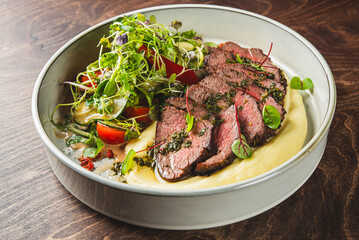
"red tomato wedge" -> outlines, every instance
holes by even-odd
[[[186,71],[180,75],[175,78],[183,84],[185,84],[189,85],[198,83],[200,80],[196,75],[193,70],[190,70],[186,68]],[[174,73],[177,74],[181,73],[184,67],[177,64],[166,58],[162,56],[161,57],[161,58],[164,63],[166,67],[166,74],[168,78]],[[154,63],[154,59],[153,57],[155,54],[154,50],[146,48],[148,47],[144,45],[142,45],[139,49],[138,51],[145,51],[145,56],[149,54],[147,53],[150,52],[150,54],[147,60],[152,66]],[[155,64],[155,68],[159,68],[156,66]]]
[[[124,143],[125,142],[124,138],[126,131],[121,129],[116,128],[107,126],[98,122],[96,127],[98,134],[99,137],[104,143],[113,145],[118,144]]]
[[[133,118],[144,115],[149,114],[150,108],[148,107],[143,107],[137,106],[135,107],[127,107],[124,111],[124,115],[128,118]],[[139,123],[144,124],[148,124],[152,121],[150,117],[148,116],[144,116],[142,117],[136,118],[136,121]]]
[[[94,86],[96,89],[97,85],[93,80],[91,84],[91,82],[90,82],[85,86],[90,87]],[[89,80],[88,76],[84,75],[83,75],[81,79],[82,82],[85,82]],[[99,70],[95,72],[95,76],[97,77],[101,75],[101,71]],[[90,79],[92,80],[94,79]]]

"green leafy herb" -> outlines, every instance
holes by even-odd
[[[136,29],[135,28],[131,26],[125,25],[120,25],[120,28],[125,31],[132,32]]]
[[[126,134],[125,132],[124,139],[126,141],[130,141],[128,140],[134,139],[139,137],[139,133],[138,132],[131,129],[127,129]]]
[[[291,79],[290,84],[290,85],[292,89],[302,90],[311,89],[313,87],[313,83],[311,79],[310,78],[306,78],[302,80],[297,76],[295,76]]]
[[[194,118],[192,114],[191,116],[188,112],[186,116],[187,127],[186,131],[188,132],[192,130],[194,123]]]
[[[96,143],[97,147],[91,147],[84,149],[83,154],[84,158],[85,157],[95,158],[100,152],[103,148],[104,146],[103,142],[98,138],[96,138]]]
[[[101,37],[100,43],[101,45],[107,48],[111,48],[111,45],[109,40],[108,39],[108,38],[103,37],[102,39]]]
[[[114,95],[117,89],[116,88],[116,81],[113,79],[112,79],[108,81],[103,91],[103,94],[107,95],[105,96],[110,96]]]
[[[242,60],[238,54],[236,54],[236,59],[237,63],[244,64]]]
[[[242,159],[247,159],[251,157],[252,155],[252,150],[250,146],[248,144],[244,136],[244,135],[241,134],[239,139],[238,139],[234,142],[233,143],[231,147],[233,153],[238,157]]]
[[[96,96],[100,97],[103,93],[106,86],[109,81],[110,80],[106,80],[102,81],[97,87],[96,90],[95,94],[96,92]]]
[[[89,139],[81,136],[76,135],[72,135],[68,140],[67,138],[66,145],[69,146],[72,144],[81,143],[86,143],[88,140]]]
[[[189,39],[194,39],[192,38],[196,36],[196,32],[195,31],[191,29],[191,30],[183,32],[182,31],[182,35],[181,33],[182,37]]]
[[[116,66],[118,58],[118,54],[114,52],[107,52],[109,53],[104,53],[100,59],[100,64],[102,68],[108,67],[112,69]]]
[[[172,21],[170,26],[174,28],[178,31],[178,29],[182,27],[182,22],[177,20],[173,20],[175,21]]]
[[[216,48],[219,46],[215,43],[211,42],[206,42],[206,45],[210,47],[214,47]]]
[[[281,122],[281,117],[279,112],[274,106],[270,105],[267,105],[263,107],[262,113],[264,122],[269,128],[276,129],[278,128]]]
[[[130,171],[134,166],[134,161],[133,159],[136,153],[132,148],[127,154],[122,164],[121,171],[121,175],[124,175]]]

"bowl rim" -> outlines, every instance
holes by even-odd
[[[268,179],[280,174],[288,168],[295,166],[298,162],[311,152],[325,136],[329,128],[334,115],[336,104],[336,88],[334,78],[329,66],[322,55],[311,43],[298,33],[286,26],[274,20],[259,14],[236,8],[216,5],[202,4],[173,4],[171,5],[164,5],[145,8],[124,13],[101,22],[81,32],[64,44],[48,61],[42,69],[35,83],[32,95],[32,102],[31,106],[33,121],[36,129],[45,145],[52,154],[65,165],[77,173],[89,179],[107,187],[139,194],[160,196],[165,197],[192,197],[226,193],[231,191],[246,188],[258,184]],[[310,50],[320,63],[325,73],[329,88],[329,98],[328,109],[318,130],[306,145],[294,156],[275,168],[255,177],[235,183],[213,187],[197,189],[161,189],[135,186],[114,181],[93,173],[85,169],[70,159],[52,143],[41,124],[38,108],[38,96],[43,79],[49,69],[53,63],[65,50],[82,37],[92,31],[102,26],[107,24],[124,15],[131,15],[137,13],[144,13],[159,10],[179,9],[181,8],[198,8],[232,12],[245,15],[259,19],[282,29],[292,35],[305,45]]]

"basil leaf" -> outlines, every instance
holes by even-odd
[[[103,142],[98,138],[96,138],[96,143],[97,147],[91,147],[84,149],[83,154],[84,158],[85,157],[95,158],[100,152],[103,148],[104,146]]]
[[[293,89],[302,90],[311,89],[313,86],[314,85],[311,79],[310,78],[306,78],[302,81],[298,76],[294,76],[291,80],[290,83],[290,87]]]
[[[132,148],[127,154],[122,164],[121,171],[121,175],[125,175],[128,172],[134,167],[134,163],[133,159],[136,153]]]
[[[239,139],[238,139],[234,142],[233,143],[231,147],[233,153],[238,157],[242,159],[247,159],[251,157],[252,155],[252,149],[248,144],[244,136],[244,135],[241,134]]]
[[[103,93],[107,96],[111,96],[115,94],[116,92],[116,83],[115,79],[112,79],[108,81],[103,91]]]
[[[191,116],[188,112],[186,116],[187,127],[186,131],[188,132],[192,130],[194,123],[194,118],[192,114]]]
[[[97,86],[96,91],[97,96],[101,96],[102,95],[104,90],[106,86],[109,81],[110,80],[105,80],[103,81]]]
[[[269,128],[273,129],[277,129],[279,126],[281,122],[281,117],[279,112],[274,106],[270,105],[267,105],[263,107],[262,113],[264,122]]]

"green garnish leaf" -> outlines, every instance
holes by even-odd
[[[66,146],[70,146],[72,144],[81,143],[85,143],[90,139],[77,135],[72,135],[68,140],[67,138],[66,145]]]
[[[231,147],[233,153],[238,157],[242,159],[247,159],[251,157],[252,155],[252,149],[248,144],[244,135],[241,134],[239,139],[238,139],[234,142],[233,143]]]
[[[311,79],[310,78],[306,78],[302,80],[297,76],[295,76],[291,79],[290,83],[290,87],[293,89],[302,90],[311,89],[313,86],[314,85]]]
[[[170,26],[174,28],[178,31],[178,29],[182,27],[182,22],[177,20],[173,20],[175,21],[172,21]]]
[[[116,87],[116,83],[115,79],[112,79],[108,81],[103,91],[103,95],[104,94],[109,97],[110,96],[114,95],[115,94],[117,89]]]
[[[108,39],[108,38],[103,37],[102,39],[101,37],[100,43],[101,45],[107,48],[111,49],[111,44],[109,40]]]
[[[140,21],[145,22],[146,20],[145,16],[143,14],[139,13],[137,15],[137,19]]]
[[[236,54],[236,59],[237,63],[244,64],[242,60],[238,54]]]
[[[134,167],[134,163],[133,159],[136,153],[132,148],[127,154],[122,164],[121,171],[121,175],[125,175],[128,172]]]
[[[194,39],[192,38],[196,36],[196,32],[192,29],[188,31],[186,31],[181,33],[182,37],[189,39]]]
[[[138,132],[130,129],[127,129],[127,130],[124,136],[124,140],[127,141],[131,140],[132,139],[138,138],[139,136]]]
[[[264,122],[269,128],[273,129],[277,129],[279,126],[281,122],[281,117],[279,112],[274,106],[270,105],[267,105],[263,107],[262,113]]]
[[[150,20],[151,23],[154,24],[156,23],[156,17],[153,15],[151,15],[149,20]]]
[[[100,59],[100,64],[102,68],[108,67],[112,69],[117,65],[118,55],[117,53],[113,52],[108,52],[103,54]]]
[[[132,32],[136,29],[135,28],[131,26],[125,25],[120,25],[120,28],[125,31]]]
[[[218,46],[216,43],[212,42],[206,42],[205,44],[210,47],[214,47],[217,48]]]
[[[102,95],[104,90],[106,86],[109,81],[108,79],[103,81],[97,86],[96,91],[97,96],[101,96]]]
[[[103,148],[104,146],[103,142],[98,138],[96,138],[96,143],[97,147],[91,147],[84,149],[83,153],[83,157],[87,157],[94,158],[98,155]]]
[[[191,116],[188,112],[186,116],[187,127],[186,131],[188,132],[192,130],[194,123],[194,118],[192,114]]]

